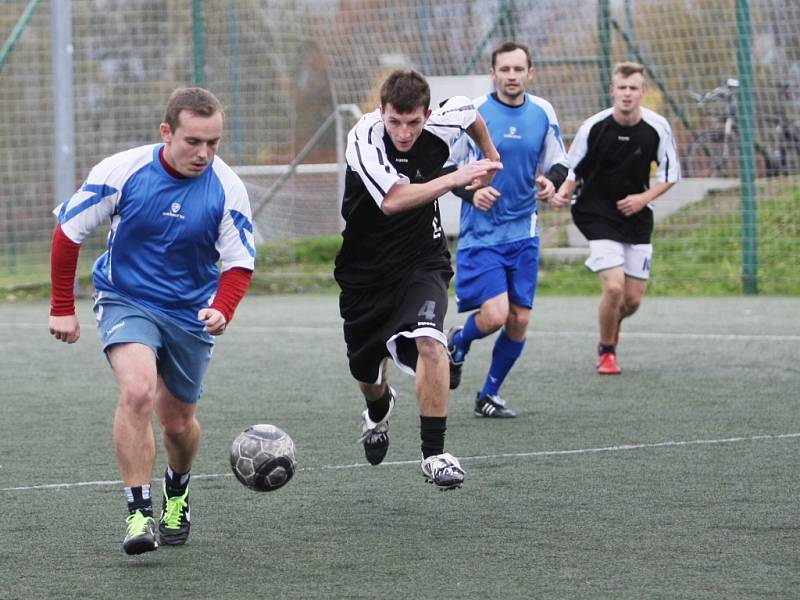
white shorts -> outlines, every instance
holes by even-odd
[[[623,266],[625,275],[645,281],[649,279],[653,250],[652,244],[629,244],[606,239],[602,240],[589,240],[590,254],[584,265],[594,272],[598,272],[617,267]]]

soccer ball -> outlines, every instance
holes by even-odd
[[[296,467],[295,445],[291,437],[278,427],[268,424],[256,424],[242,431],[233,442],[230,452],[230,462],[233,473],[241,483],[252,490],[261,492],[277,490],[286,484],[293,477]]]

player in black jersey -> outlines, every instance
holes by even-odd
[[[431,113],[429,85],[422,75],[412,70],[396,70],[381,86],[381,108],[363,116],[349,133],[346,152],[347,167],[342,212],[345,223],[342,248],[336,258],[334,275],[341,289],[340,306],[350,370],[365,397],[367,409],[362,412],[362,441],[368,462],[375,465],[381,463],[388,449],[388,418],[397,396],[387,382],[387,367],[390,356],[400,370],[416,376],[416,391],[421,427],[422,470],[428,480],[445,489],[461,485],[465,474],[457,459],[444,451],[449,379],[449,366],[443,325],[448,303],[447,287],[453,274],[438,205],[438,197],[458,186],[473,189],[487,185],[502,166],[485,124],[468,98],[455,96]],[[444,168],[459,137],[469,134],[487,158],[459,168]]]
[[[550,205],[563,206],[569,203],[580,179],[581,187],[572,208],[573,221],[590,243],[590,255],[585,265],[601,275],[602,292],[598,313],[600,336],[597,367],[598,373],[616,375],[622,371],[615,360],[621,321],[637,311],[646,288],[652,260],[653,211],[650,203],[669,189],[681,178],[675,143],[669,123],[661,115],[640,106],[645,92],[644,66],[628,62],[616,65],[610,90],[614,106],[590,117],[579,128],[569,151],[570,173]],[[653,161],[657,164],[655,184],[650,188],[650,171]]]

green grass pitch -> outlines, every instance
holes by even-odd
[[[80,303],[83,338],[70,348],[48,337],[46,303],[0,304],[2,373],[0,384],[0,598],[426,598],[707,599],[800,597],[800,468],[800,301],[796,298],[645,298],[639,313],[624,324],[619,352],[622,377],[601,378],[594,373],[596,298],[543,297],[537,300],[526,350],[501,392],[521,416],[501,421],[473,418],[470,405],[488,366],[491,342],[476,342],[467,360],[461,388],[451,394],[446,445],[468,471],[463,489],[442,493],[425,483],[419,469],[418,420],[411,379],[392,368],[389,376],[401,395],[390,429],[391,445],[385,464],[370,468],[357,441],[362,402],[348,372],[335,296],[254,296],[246,298],[231,328],[219,340],[199,411],[203,439],[191,488],[193,528],[188,544],[132,558],[121,553],[125,505],[110,439],[116,391],[111,373],[100,352],[88,301]],[[285,489],[260,495],[243,488],[229,472],[228,447],[241,428],[260,422],[274,423],[289,432],[298,447],[299,471]],[[164,451],[159,451],[154,481],[158,503]],[[447,326],[464,320],[452,311]]]

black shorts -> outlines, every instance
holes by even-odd
[[[587,240],[594,240],[607,239],[623,243],[638,244],[650,244],[653,228],[653,221],[652,210],[646,209],[630,217],[625,217],[620,213],[618,218],[613,219],[603,215],[588,213],[580,210],[573,206],[572,213],[574,223]]]
[[[404,281],[391,287],[365,290],[343,290],[340,295],[340,313],[344,321],[343,328],[351,374],[361,383],[382,383],[382,364],[390,356],[401,370],[414,375],[418,356],[415,339],[419,337],[432,337],[446,346],[446,336],[443,331],[445,317],[448,306],[448,284],[454,272],[448,268],[413,271]]]

